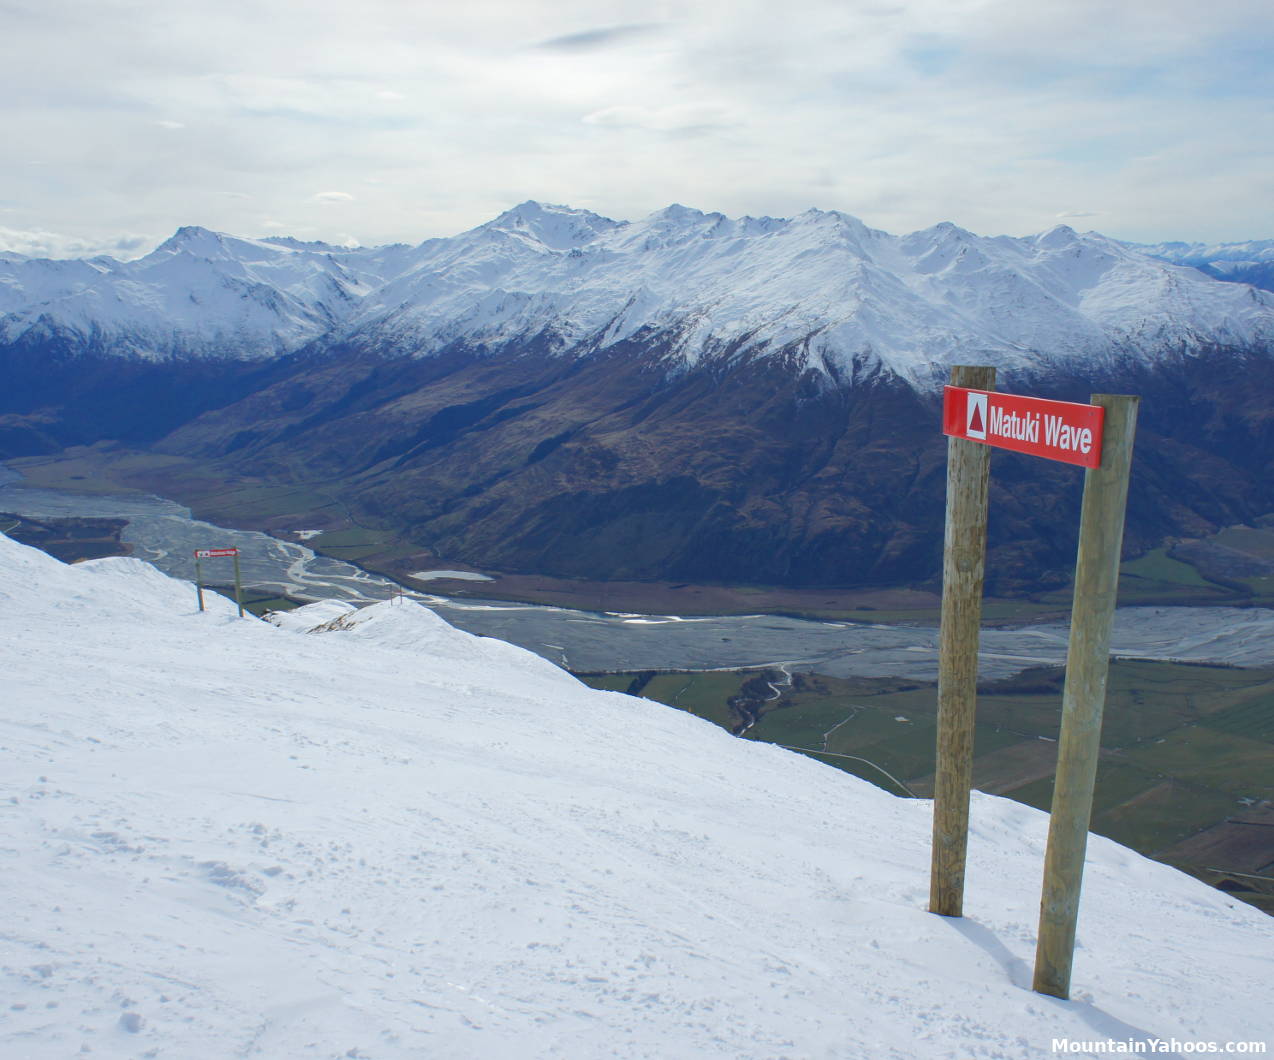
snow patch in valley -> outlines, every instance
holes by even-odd
[[[471,571],[443,570],[418,571],[409,575],[410,578],[420,581],[439,580],[445,579],[487,582],[496,580],[491,576]]]

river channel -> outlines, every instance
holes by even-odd
[[[108,517],[128,520],[122,536],[137,556],[176,578],[192,579],[194,548],[233,546],[240,548],[244,585],[308,600],[332,598],[363,604],[402,593],[427,605],[459,629],[511,642],[576,671],[697,670],[775,666],[836,676],[891,676],[922,680],[937,679],[936,630],[912,626],[816,621],[767,615],[689,617],[592,612],[418,592],[344,562],[319,555],[307,547],[258,532],[226,529],[193,519],[189,509],[157,496],[87,494],[25,486],[17,473],[0,466],[0,511],[33,517]],[[1265,609],[1140,607],[1118,610],[1112,649],[1117,656],[1274,666],[1274,611]],[[1064,622],[982,631],[980,669],[983,678],[1006,676],[1031,666],[1064,662],[1067,630]]]

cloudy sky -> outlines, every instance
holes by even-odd
[[[187,223],[248,236],[275,234],[372,244],[455,234],[531,197],[631,220],[674,202],[730,214],[790,215],[812,206],[851,212],[876,227],[902,233],[947,219],[980,233],[1022,235],[1063,223],[1140,241],[1274,238],[1274,6],[1266,0],[630,0],[360,0],[0,0],[0,137],[5,146],[0,193],[0,249],[58,255],[104,251],[135,257]]]

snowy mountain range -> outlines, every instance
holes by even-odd
[[[1140,249],[1061,226],[1033,238],[981,237],[947,223],[899,237],[875,230],[848,214],[810,210],[792,219],[738,218],[673,206],[633,223],[616,222],[583,210],[527,202],[464,234],[418,245],[352,249],[280,238],[253,241],[187,227],[139,261],[0,259],[0,343],[58,336],[72,346],[143,358],[195,357],[268,358],[320,341],[416,357],[456,343],[492,351],[536,340],[547,353],[581,356],[635,342],[658,352],[667,369],[778,355],[841,378],[882,369],[925,387],[943,378],[950,363],[972,359],[1022,371],[1099,359],[1156,358],[1168,351],[1268,348],[1274,338],[1274,295],[1244,286],[1211,282],[1196,270],[1159,261],[1178,244]],[[1215,250],[1182,248],[1175,261],[1218,260]]]
[[[1046,815],[1018,803],[974,793],[964,919],[926,913],[932,804],[894,797],[850,775],[646,700],[588,689],[534,654],[455,630],[418,604],[314,604],[273,625],[246,618],[215,594],[200,614],[192,587],[131,558],[68,565],[0,537],[0,725],[4,746],[1,899],[6,912],[0,1052],[11,1057],[425,1057],[870,1057],[882,1060],[1032,1059],[1058,1052],[1091,1056],[1093,1042],[1168,1055],[1274,1038],[1269,998],[1274,921],[1228,896],[1102,837],[1090,836],[1070,1002],[1030,992]]]
[[[1133,248],[1161,260],[1176,264],[1189,266],[1217,279],[1248,284],[1268,290],[1274,290],[1274,240],[1253,240],[1240,242],[1214,244],[1174,242],[1146,245],[1128,244]]]
[[[673,206],[630,224],[576,209],[527,202],[466,233],[417,245],[354,249],[281,238],[247,240],[188,227],[139,261],[0,259],[0,458],[54,452],[71,445],[110,442],[196,465],[218,482],[263,481],[314,500],[293,525],[325,526],[320,496],[343,511],[348,525],[388,527],[431,554],[491,570],[580,578],[816,585],[920,584],[937,576],[941,550],[943,440],[937,428],[937,392],[954,362],[997,365],[1000,388],[1080,401],[1093,392],[1140,393],[1143,403],[1127,543],[1134,552],[1274,512],[1274,293],[1204,274],[1268,257],[1269,245],[1138,248],[1062,226],[1032,238],[980,237],[949,224],[895,237],[841,213],[812,210],[790,219],[731,217]],[[1062,583],[1072,563],[1079,478],[1002,453],[991,547],[1004,591]],[[133,485],[184,499],[191,474],[141,476]]]

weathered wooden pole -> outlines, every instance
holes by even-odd
[[[239,552],[235,550],[233,557],[235,588],[235,597],[238,610],[238,617],[244,617],[244,610],[242,600],[242,593]]]
[[[1044,872],[1034,983],[1034,991],[1066,999],[1069,994],[1080,892],[1098,758],[1130,469],[1139,397],[1122,395],[1094,395],[1091,402],[1105,409],[1101,467],[1086,471],[1058,755]]]
[[[976,442],[950,436],[948,440],[947,496],[939,648],[938,708],[931,877],[930,912],[946,916],[961,916],[967,844],[977,678],[977,654],[984,580],[990,447]],[[995,389],[995,368],[980,366],[954,366],[950,385],[988,391]]]
[[[202,612],[205,610],[203,594],[203,583],[201,566],[201,562],[197,554],[195,559],[196,571],[196,585],[199,610]]]

